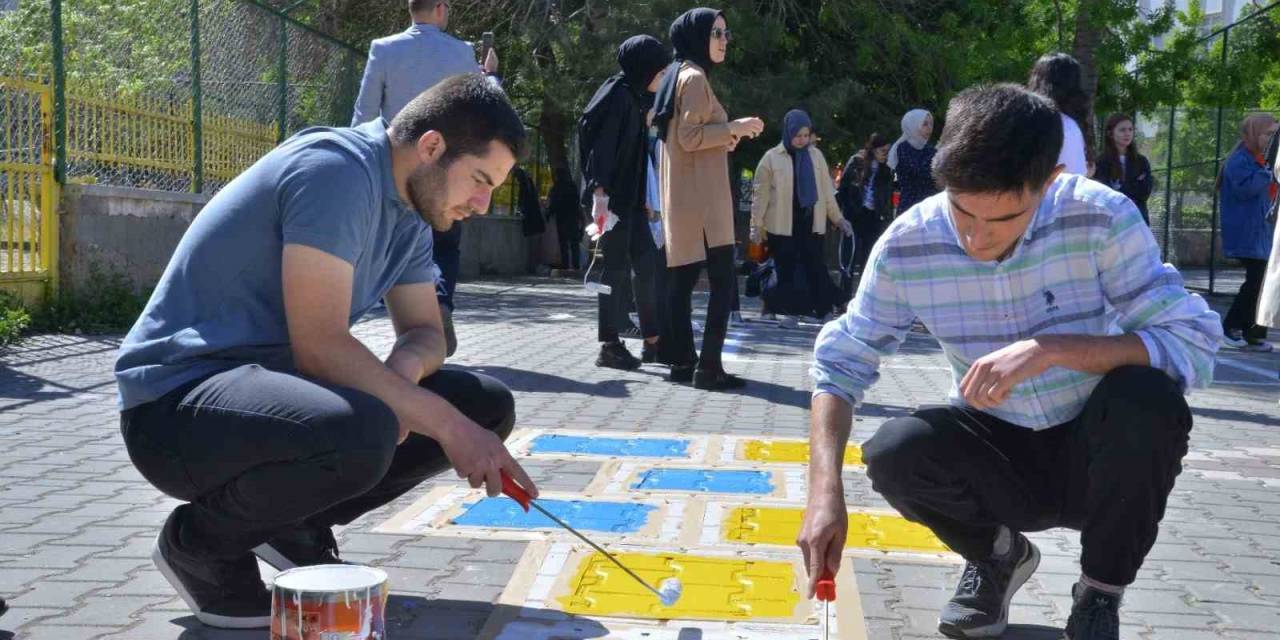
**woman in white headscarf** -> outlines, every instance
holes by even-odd
[[[929,143],[933,130],[933,117],[929,111],[922,109],[914,109],[904,115],[901,122],[902,135],[892,147],[886,163],[895,174],[900,197],[896,211],[899,216],[924,199],[938,192],[932,176],[931,165],[936,152],[936,147]]]

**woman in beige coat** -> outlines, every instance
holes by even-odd
[[[795,315],[809,315],[826,320],[840,301],[838,292],[823,261],[823,240],[829,220],[846,235],[852,235],[852,226],[843,217],[836,200],[835,191],[824,156],[811,142],[813,137],[812,124],[808,114],[800,110],[792,110],[785,115],[783,122],[783,142],[763,155],[754,175],[754,196],[752,202],[751,234],[754,241],[766,240],[777,268],[778,282],[775,299],[779,307],[770,306],[770,311],[785,314],[782,326],[790,329],[798,325]],[[799,286],[796,276],[802,276],[804,287]]]
[[[670,32],[676,59],[668,69],[655,100],[654,124],[665,143],[659,168],[667,252],[670,335],[662,339],[665,360],[671,364],[671,382],[693,382],[697,388],[714,390],[740,388],[745,382],[723,371],[721,353],[731,309],[735,283],[732,202],[728,174],[727,155],[743,137],[756,137],[764,128],[758,117],[730,121],[711,88],[706,74],[724,60],[730,35],[723,13],[702,7],[685,13],[673,23]],[[691,317],[691,295],[705,262],[711,287],[701,355],[695,351]]]

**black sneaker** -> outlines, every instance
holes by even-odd
[[[642,347],[641,362],[644,364],[653,364],[661,362],[661,357],[660,348],[654,343],[645,342]]]
[[[621,342],[614,342],[601,344],[600,353],[596,361],[596,366],[624,370],[633,370],[640,367],[641,361],[631,354]]]
[[[723,371],[710,371],[700,369],[694,372],[693,383],[695,388],[714,391],[731,390],[745,387],[746,383],[743,379]]]
[[[233,558],[221,558],[195,554],[181,546],[178,524],[179,516],[186,504],[173,511],[159,534],[152,558],[162,575],[175,589],[197,618],[208,626],[231,629],[253,629],[269,627],[271,618],[271,595],[261,580],[256,559],[249,553]]]
[[[1119,640],[1119,620],[1118,611],[1122,597],[1077,584],[1072,587],[1073,605],[1064,634],[1064,640]]]
[[[8,606],[6,602],[3,598],[0,598],[0,617],[8,610]]]
[[[1009,604],[1014,594],[1035,571],[1040,560],[1039,550],[1023,535],[1014,533],[1011,552],[1005,558],[994,558],[980,563],[968,562],[954,596],[942,610],[939,620],[939,632],[950,638],[962,639],[996,637],[1006,630]]]
[[[273,567],[282,571],[299,567],[329,564],[344,564],[338,554],[338,546],[331,528],[303,524],[278,534],[267,542],[253,549],[254,554]]]
[[[673,383],[689,383],[693,381],[695,373],[695,365],[673,365],[668,376],[668,380]]]

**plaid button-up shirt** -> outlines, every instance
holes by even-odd
[[[815,394],[831,393],[856,406],[877,378],[880,359],[894,353],[917,317],[940,343],[952,371],[951,403],[963,404],[957,385],[974,361],[1015,342],[1040,335],[1067,334],[1100,336],[1132,333],[1142,339],[1153,367],[1163,370],[1185,388],[1207,386],[1212,380],[1215,355],[1223,337],[1219,317],[1199,296],[1186,292],[1182,277],[1172,266],[1162,263],[1153,236],[1129,198],[1082,176],[1064,175],[1052,183],[1015,251],[1003,261],[980,262],[966,255],[950,213],[946,192],[930,197],[895,221],[873,249],[862,284],[847,313],[823,327],[815,347]],[[1015,386],[1005,402],[988,413],[1009,422],[1036,430],[1068,422],[1078,416],[1101,376],[1054,367]]]

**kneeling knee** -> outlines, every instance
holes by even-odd
[[[337,463],[336,482],[349,492],[360,493],[373,487],[385,476],[390,467],[398,443],[399,423],[394,411],[382,401],[372,396],[360,396],[351,400],[351,413],[342,420],[343,424],[336,426],[335,432],[344,435],[335,445],[334,455]]]
[[[934,449],[936,444],[933,430],[927,422],[919,417],[911,416],[886,421],[863,446],[862,458],[867,470],[867,474],[876,490],[882,492],[907,483],[912,476],[915,463]]]
[[[1185,437],[1191,429],[1191,415],[1185,397],[1175,381],[1163,371],[1152,367],[1131,365],[1117,368],[1105,375],[1095,392],[1101,396],[1096,400],[1104,404],[1101,408],[1110,419],[1105,421],[1110,429],[1118,425],[1140,448],[1149,444],[1151,438],[1172,437]]]

